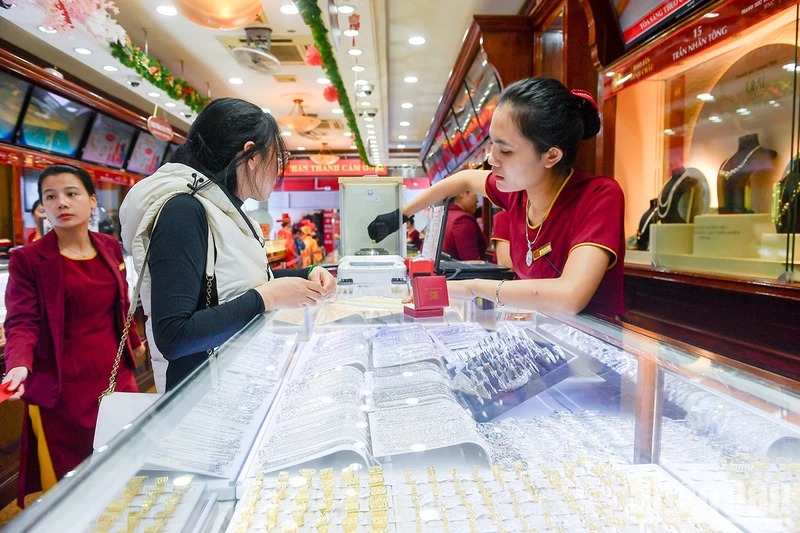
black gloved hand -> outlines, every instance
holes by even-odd
[[[391,212],[378,215],[368,226],[368,236],[375,242],[379,242],[386,238],[389,235],[399,230],[400,209],[397,209]],[[403,215],[403,222],[407,221],[409,218]]]

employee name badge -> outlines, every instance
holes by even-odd
[[[550,241],[541,247],[533,251],[533,260],[535,261],[543,257],[548,254],[552,251],[552,247]]]

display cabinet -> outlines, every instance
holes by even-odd
[[[412,321],[401,313],[406,286],[340,286],[336,298],[312,309],[286,310],[257,318],[176,390],[162,398],[8,526],[8,531],[465,531],[599,531],[603,530],[796,531],[800,526],[800,387],[798,383],[632,328],[585,317],[554,316],[454,301],[441,318]]]

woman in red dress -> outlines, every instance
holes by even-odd
[[[470,280],[447,282],[450,297],[481,297],[514,307],[576,314],[582,312],[614,317],[623,312],[624,198],[619,184],[613,178],[585,174],[572,167],[582,141],[599,133],[600,121],[597,105],[586,91],[570,90],[556,80],[545,78],[528,78],[513,83],[503,91],[491,121],[490,134],[493,145],[488,161],[493,170],[464,170],[442,180],[417,197],[403,208],[403,215],[410,215],[427,206],[467,190],[484,191],[487,198],[508,212],[510,253],[517,281]],[[368,228],[371,238],[379,241],[396,229],[399,213],[380,215]]]
[[[42,172],[38,181],[39,194],[53,230],[37,241],[14,252],[10,261],[6,300],[7,307],[5,361],[8,371],[3,380],[15,394],[10,398],[26,402],[18,488],[18,503],[23,507],[25,494],[48,489],[91,454],[100,394],[108,385],[129,303],[120,244],[113,237],[89,231],[89,222],[97,203],[92,179],[85,170],[69,165],[53,165]],[[134,328],[130,330],[127,347],[116,379],[116,391],[138,391],[133,374],[134,358],[145,350]]]

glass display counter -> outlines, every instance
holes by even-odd
[[[340,286],[336,298],[312,309],[278,311],[253,321],[178,389],[158,401],[66,479],[8,526],[8,531],[553,531],[796,531],[800,526],[800,384],[638,331],[586,317],[553,316],[455,301],[441,318],[412,321],[401,313],[406,287]]]

